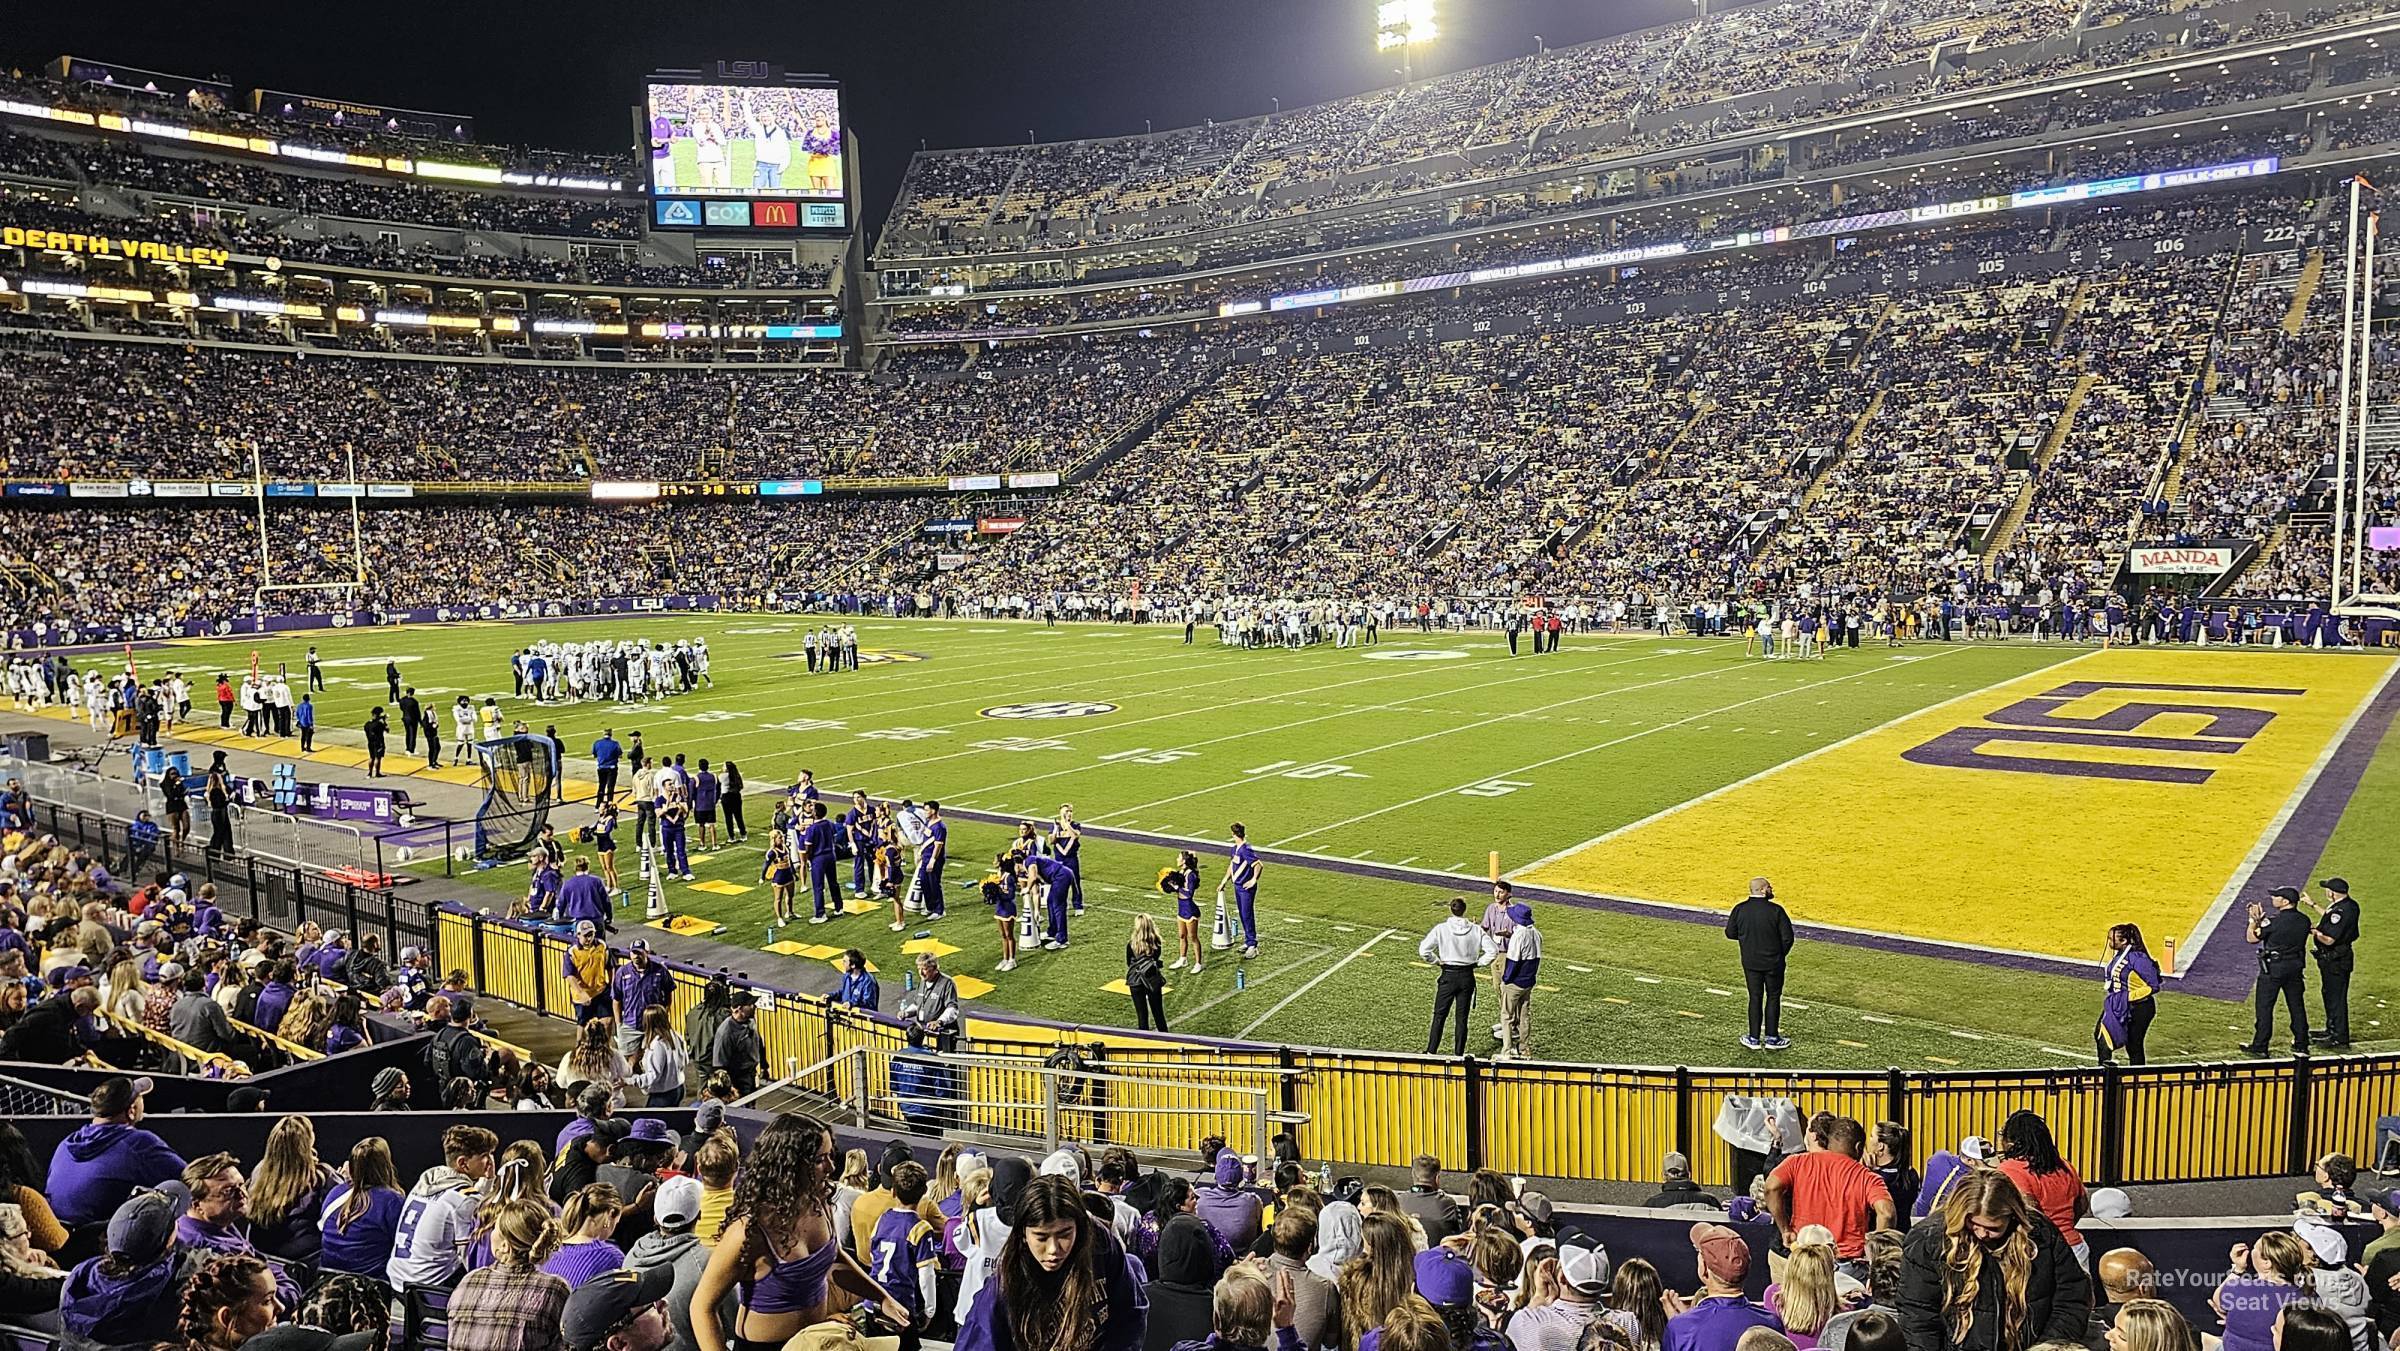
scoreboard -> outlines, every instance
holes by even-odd
[[[791,76],[764,62],[718,62],[713,71],[681,70],[656,72],[644,81],[639,115],[642,140],[636,158],[646,165],[651,228],[660,230],[734,234],[847,235],[855,219],[855,144],[844,120],[840,84],[821,76]]]

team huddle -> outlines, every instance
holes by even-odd
[[[580,700],[645,701],[689,692],[704,685],[713,688],[707,644],[703,637],[656,644],[644,638],[560,643],[546,641],[518,650],[510,656],[515,695],[541,704]]]

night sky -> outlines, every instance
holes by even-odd
[[[1373,0],[1059,0],[973,4],[952,0],[707,0],[639,5],[620,0],[391,4],[316,1],[143,7],[157,21],[131,24],[124,9],[63,4],[15,4],[0,39],[0,59],[26,69],[63,53],[255,86],[474,116],[482,139],[586,150],[630,147],[639,77],[652,69],[745,58],[840,78],[864,156],[863,215],[877,227],[919,142],[936,148],[1114,135],[1255,115],[1279,98],[1287,110],[1393,81],[1397,54],[1373,50]],[[1419,74],[1481,65],[1531,51],[1536,33],[1556,47],[1690,16],[1689,0],[1441,0],[1442,38],[1419,58]]]

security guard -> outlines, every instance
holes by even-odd
[[[2319,971],[2321,994],[2325,1016],[2325,1035],[2319,1039],[2321,1045],[2343,1049],[2350,1045],[2348,993],[2354,962],[2354,946],[2359,934],[2359,909],[2344,878],[2328,877],[2319,882],[2325,893],[2325,903],[2310,934]]]
[[[2272,1034],[2274,1002],[2280,994],[2292,1025],[2292,1050],[2305,1055],[2310,1039],[2305,1002],[2304,953],[2309,946],[2310,923],[2296,908],[2303,894],[2297,887],[2284,886],[2271,889],[2267,904],[2252,903],[2248,909],[2247,941],[2258,947],[2260,971],[2255,994],[2255,1027],[2252,1039],[2240,1049],[2251,1055],[2267,1055]]]

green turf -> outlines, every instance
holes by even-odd
[[[812,678],[797,657],[801,622],[777,617],[658,616],[594,623],[356,631],[316,636],[337,684],[321,700],[321,725],[354,728],[383,696],[382,659],[395,655],[422,696],[508,692],[507,653],[527,641],[600,635],[708,636],[717,685],[650,706],[503,704],[537,728],[553,722],[577,755],[601,726],[643,730],[650,750],[743,763],[754,829],[764,829],[770,790],[807,765],[824,784],[1045,818],[1068,801],[1086,822],[1202,841],[1208,885],[1220,876],[1226,823],[1245,820],[1255,842],[1340,858],[1482,874],[1489,849],[1512,868],[1890,719],[2053,663],[2082,649],[2017,645],[1867,648],[1807,664],[1745,662],[1739,644],[1572,636],[1561,654],[1512,658],[1492,635],[1385,634],[1381,649],[1461,654],[1453,659],[1380,660],[1358,651],[1242,652],[1180,642],[1180,629],[881,621],[860,625],[863,647],[920,657]],[[2070,1064],[2087,1054],[2096,982],[1810,943],[1794,954],[1787,1025],[1801,1047],[1777,1061],[1740,1049],[1739,973],[1713,927],[1550,905],[1542,913],[1548,955],[1534,1009],[1542,1057],[1654,1063],[1920,1067]],[[1167,1008],[1178,1030],[1385,1049],[1422,1049],[1433,973],[1415,965],[1415,943],[1455,889],[1285,866],[1265,878],[1265,949],[1235,990],[1237,962],[1219,954],[1198,979],[1179,972]],[[1027,952],[1015,974],[992,977],[998,939],[971,886],[1008,831],[954,821],[949,967],[999,981],[986,1003],[1058,1019],[1128,1023],[1128,1002],[1098,987],[1122,975],[1122,940],[1135,908],[1172,912],[1149,888],[1171,847],[1088,841],[1089,914],[1067,953]],[[2219,1056],[2241,1011],[2213,1000],[2166,998],[2152,1038],[2153,1055]],[[2328,859],[2380,858],[2400,798],[2400,762],[2382,755]],[[2372,898],[2400,892],[2400,878],[2348,863],[2371,912],[2357,986],[2361,1039],[2381,1036],[2372,1002],[2395,993]],[[729,925],[728,942],[762,943],[767,891],[726,898],[673,886],[672,906]],[[801,941],[860,946],[896,980],[901,960],[886,917],[855,916],[790,934]],[[485,902],[524,883],[519,868],[428,883],[437,892]],[[1056,700],[1115,704],[1105,716],[989,718],[984,709]],[[758,853],[728,849],[696,869],[703,880],[757,883]],[[260,660],[300,668],[307,639],[260,643]],[[248,663],[247,643],[169,658]],[[1488,999],[1469,1047],[1490,1050]]]

